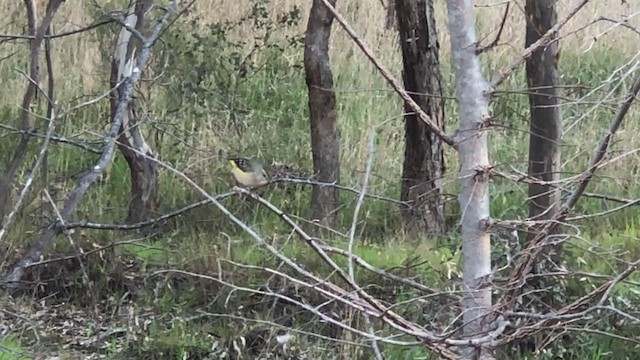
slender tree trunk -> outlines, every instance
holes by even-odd
[[[309,98],[312,155],[316,180],[323,183],[339,183],[339,144],[337,134],[336,96],[333,87],[333,79],[328,50],[333,16],[320,0],[313,0],[313,4],[311,9],[305,38],[304,61]],[[315,185],[312,193],[310,213],[311,220],[318,221],[323,225],[332,226],[334,222],[338,207],[339,193],[335,187]],[[330,3],[335,7],[335,0]]]
[[[558,68],[559,46],[557,41],[553,41],[548,45],[537,50],[526,60],[526,73],[529,90],[529,97],[531,118],[530,127],[529,160],[528,175],[544,181],[554,181],[559,179],[558,167],[560,162],[560,143],[562,131],[561,117],[558,94]],[[557,23],[557,15],[555,7],[556,0],[527,0],[525,5],[526,17],[526,47],[531,45]],[[551,185],[529,184],[529,216],[538,220],[551,218],[559,207],[560,190]]]
[[[30,107],[37,95],[37,89],[40,77],[40,58],[41,46],[46,32],[50,25],[54,15],[63,1],[61,0],[52,0],[47,3],[46,12],[41,24],[38,24],[36,1],[31,0],[24,0],[25,5],[27,12],[29,34],[34,37],[30,42],[30,59],[29,78],[33,81],[28,81],[26,89],[21,106],[20,119],[18,127],[22,133],[19,141],[8,165],[0,178],[0,225],[5,215],[10,212],[11,204],[12,185],[15,177],[27,154],[30,137],[31,118]]]
[[[140,130],[139,123],[134,110],[135,105],[133,101],[129,104],[129,110],[122,121],[118,147],[129,165],[131,180],[131,198],[128,211],[127,222],[138,222],[147,220],[152,217],[157,207],[157,194],[158,170],[154,152],[146,142]],[[118,83],[130,73],[135,62],[136,49],[140,47],[140,41],[129,31],[123,27],[120,32],[112,63],[111,78],[111,86],[116,87]],[[132,3],[125,21],[137,30],[142,30],[144,23],[144,17],[151,4],[150,0],[145,0]],[[111,98],[111,113],[113,118],[120,97],[121,87],[118,87],[117,94]]]
[[[402,206],[405,231],[420,232],[443,233],[445,229],[443,205],[439,184],[444,171],[443,143],[413,111],[409,105],[405,105],[405,149],[402,179],[401,200],[410,202],[408,206]],[[412,97],[421,108],[444,130],[444,99],[442,95],[442,79],[439,60],[439,47],[433,5],[433,0],[395,0],[396,11],[403,59],[403,77],[406,90],[412,92]]]
[[[464,294],[462,302],[463,310],[464,334],[470,337],[485,333],[491,326],[490,312],[492,304],[490,274],[490,236],[485,226],[490,217],[489,196],[489,157],[486,131],[482,129],[489,118],[489,86],[482,74],[476,50],[477,39],[475,25],[474,2],[467,0],[448,0],[447,4],[452,53],[452,63],[456,80],[457,96],[459,107],[459,128],[457,138],[460,161],[460,173],[461,185],[459,199],[462,214],[461,219],[462,251]],[[465,359],[495,359],[494,349],[485,345],[478,347],[468,347],[461,349],[461,356]]]
[[[560,146],[562,131],[561,114],[558,93],[558,68],[559,46],[557,41],[553,41],[548,45],[537,50],[526,60],[526,73],[529,90],[529,98],[531,119],[530,123],[529,160],[528,174],[532,177],[548,182],[559,180]],[[557,23],[557,15],[555,7],[556,0],[527,0],[525,5],[526,21],[526,38],[525,47],[529,47]],[[552,218],[560,208],[560,190],[557,186],[530,183],[529,188],[529,216],[537,221]],[[533,270],[538,274],[552,269],[559,258],[560,246],[546,248],[546,257],[540,257]],[[534,277],[528,281],[528,285],[535,289],[541,289],[550,285],[545,277]],[[558,301],[552,291],[536,295],[545,305],[554,306]],[[535,348],[535,337],[520,343],[520,346]],[[536,231],[531,231],[526,239],[531,240],[537,236]],[[560,229],[556,228],[550,235],[556,234]]]

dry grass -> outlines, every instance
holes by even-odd
[[[625,5],[619,0],[591,1],[568,25],[563,31],[563,36],[569,35],[562,41],[563,52],[580,52],[585,50],[610,49],[628,55],[635,53],[640,46],[632,31],[619,27],[612,29],[613,23],[605,21],[595,21],[599,18],[619,19],[631,15],[629,25],[638,27],[640,23],[640,5],[629,1]],[[102,67],[98,43],[90,33],[56,40],[54,59],[57,77],[62,79],[60,93],[75,95],[81,93],[76,84],[82,83],[85,90],[104,84],[107,69]],[[348,18],[361,36],[375,49],[382,61],[397,71],[400,59],[395,42],[395,34],[384,29],[386,12],[379,0],[338,2],[338,10]],[[524,1],[512,1],[511,14],[506,24],[500,47],[493,51],[489,56],[503,60],[516,56],[521,50],[524,43]],[[215,0],[200,0],[195,2],[192,13],[202,19],[212,22],[228,19],[239,19],[251,6],[251,1]],[[62,4],[54,22],[54,31],[59,33],[75,29],[91,22],[91,12],[95,11],[92,2],[68,3]],[[478,33],[480,39],[492,39],[502,16],[505,1],[481,0],[477,2]],[[337,72],[343,67],[355,63],[365,64],[365,60],[354,47],[351,40],[336,25],[332,39],[332,59]],[[0,12],[8,15],[0,25],[2,33],[22,33],[24,25],[24,8],[19,0],[0,3]],[[0,90],[0,94],[5,101],[12,98],[14,103],[20,97],[23,84],[22,77],[16,76]],[[274,0],[271,6],[275,9],[288,9],[298,6],[304,15],[309,12],[311,1]],[[446,10],[443,1],[436,1],[437,21],[443,28],[446,23]],[[448,52],[449,43],[446,31],[440,31],[440,42],[444,57]],[[572,5],[573,1],[559,2],[560,18]],[[42,16],[47,0],[38,0],[38,12]],[[367,88],[366,77],[357,77],[364,82],[353,85]],[[306,26],[306,20],[295,30],[302,32]],[[17,56],[26,56],[27,51],[24,47]],[[243,29],[249,34],[252,29]]]
[[[267,76],[255,85],[254,94],[242,94],[251,102],[250,113],[241,118],[244,131],[241,142],[223,111],[212,106],[200,119],[195,119],[193,108],[167,115],[167,105],[160,89],[151,100],[154,117],[171,124],[172,135],[153,145],[159,153],[210,191],[226,190],[225,161],[217,161],[217,153],[242,150],[310,168],[306,92],[302,72],[290,72],[287,84]],[[567,131],[563,153],[564,170],[569,172],[581,170],[606,126],[629,80],[622,76],[629,67],[623,67],[620,75],[612,76],[613,71],[639,56],[640,42],[634,32],[606,21],[592,22],[601,17],[616,19],[634,14],[628,24],[640,27],[640,2],[629,0],[625,6],[618,0],[600,0],[590,2],[561,33],[563,83],[601,89],[589,94],[567,94],[568,100],[563,106]],[[339,120],[344,184],[359,184],[366,159],[371,128],[384,123],[379,135],[378,152],[370,192],[398,198],[404,135],[401,104],[374,68],[336,24],[331,41],[331,54],[339,105]],[[109,76],[95,32],[54,40],[54,60],[59,102],[63,106],[78,96],[99,93],[106,90]],[[164,239],[168,248],[180,250],[182,258],[170,265],[192,267],[197,271],[216,272],[214,245],[225,247],[239,236],[219,215],[205,209],[189,216],[186,225]],[[497,121],[508,127],[491,134],[492,159],[499,166],[526,169],[528,112],[526,95],[512,95],[499,99],[493,106]],[[639,105],[635,105],[613,148],[616,155],[628,154],[607,167],[589,190],[629,197],[640,197],[640,158],[633,150],[640,141]],[[399,77],[401,61],[395,32],[384,30],[385,11],[379,0],[338,1],[338,8],[388,67]],[[123,218],[127,203],[128,173],[122,161],[115,165],[108,182],[93,187],[76,217],[94,221],[115,222]],[[18,110],[26,82],[18,71],[27,69],[28,50],[24,43],[2,43],[0,47],[0,58],[17,53],[0,64],[3,85],[0,89],[0,109]],[[524,40],[523,0],[512,1],[512,10],[499,46],[483,56],[482,61],[487,77],[501,69],[522,51]],[[236,20],[245,15],[251,4],[250,0],[198,0],[187,17],[198,18],[200,27],[225,19]],[[497,182],[492,184],[492,215],[497,218],[516,218],[525,215],[526,186]],[[637,218],[630,216],[620,216],[614,219],[608,218],[586,227],[583,237],[616,243],[622,235],[636,239]],[[455,268],[456,260],[431,250],[431,243],[424,241],[424,248],[408,249],[401,246],[379,249],[363,247],[381,267],[390,267],[389,262],[401,263],[412,254],[432,255],[435,266],[447,258],[446,267]],[[54,20],[54,32],[61,33],[91,23],[94,10],[90,1],[66,1]],[[76,135],[86,131],[101,134],[108,119],[105,103],[101,108],[88,109],[75,116],[57,130],[65,136]],[[485,43],[493,39],[504,8],[504,0],[477,0],[479,36]],[[73,173],[92,163],[92,156],[60,147],[53,147],[51,158],[52,173]],[[372,234],[395,220],[395,204],[368,202],[362,212],[361,222],[370,226]],[[194,197],[184,184],[168,176],[162,176],[162,206],[175,209]],[[0,33],[24,33],[24,10],[20,1],[1,1],[0,13],[7,14],[0,22]],[[30,218],[26,216],[13,223],[11,246],[21,248],[30,239],[38,235]],[[278,222],[264,213],[251,217],[245,212],[243,216],[266,234],[288,233]],[[263,255],[251,245],[239,244],[233,247],[238,254],[229,257],[245,263],[260,262]],[[293,214],[302,214],[309,204],[304,194],[290,195],[280,204]],[[444,75],[451,95],[452,76],[448,68],[449,41],[445,31],[439,31]],[[271,8],[281,10],[299,6],[304,19],[308,13],[311,1],[272,0]],[[448,152],[447,192],[455,193],[457,162],[456,153]],[[78,240],[90,243],[112,240],[110,233],[78,231]],[[504,90],[522,90],[525,83],[521,71],[503,85]],[[455,104],[450,100],[447,111],[448,132],[452,133],[456,122]],[[446,23],[445,1],[436,0],[438,21],[443,30]],[[349,207],[353,196],[343,196],[345,223],[350,223]],[[239,38],[249,38],[254,29],[247,26],[232,33]],[[290,65],[301,63],[302,53],[285,53]],[[561,18],[574,1],[559,1]],[[581,206],[593,206],[590,212],[600,211],[601,203],[582,201]],[[188,137],[190,148],[174,140],[174,135]],[[69,179],[59,190],[63,194],[74,183]],[[393,232],[379,231],[378,236],[388,236],[393,244]],[[46,0],[37,0],[39,13],[43,12]],[[304,32],[306,21],[290,32]],[[238,143],[250,144],[250,148],[238,149]],[[56,244],[66,251],[67,242],[61,241]],[[393,262],[381,256],[381,251],[387,256],[396,258]],[[6,140],[0,150],[10,148]],[[139,250],[137,258],[147,260]],[[174,309],[173,298],[166,301]],[[611,92],[620,83],[621,90]]]

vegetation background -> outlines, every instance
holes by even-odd
[[[37,302],[4,298],[1,306],[23,317],[24,333],[8,332],[0,344],[0,358],[29,358],[29,354],[54,352],[65,358],[101,353],[113,358],[222,358],[223,354],[244,353],[246,358],[281,356],[275,337],[287,328],[297,329],[296,340],[288,351],[309,359],[330,358],[334,352],[346,359],[366,358],[367,352],[350,344],[353,336],[316,322],[296,308],[243,294],[201,279],[156,273],[167,268],[206,274],[228,271],[236,285],[274,285],[266,275],[231,265],[224,259],[244,264],[278,264],[219,213],[204,206],[181,217],[170,229],[150,238],[138,233],[77,230],[54,243],[51,259],[115,242],[119,244],[80,260],[55,262],[36,268],[31,278],[40,282],[33,289]],[[226,157],[233,154],[252,155],[290,165],[304,172],[311,172],[307,95],[302,64],[302,39],[311,2],[268,0],[198,0],[162,37],[136,98],[145,115],[145,134],[161,159],[187,174],[214,195],[230,188]],[[624,65],[638,61],[640,42],[635,31],[607,20],[631,15],[630,26],[640,28],[640,7],[634,1],[592,1],[562,30],[560,71],[564,88],[563,177],[582,170],[617,107],[615,98],[624,93]],[[377,128],[377,154],[369,193],[398,200],[403,150],[402,103],[350,39],[334,24],[330,51],[337,92],[343,185],[357,188],[362,180],[372,129]],[[425,277],[437,288],[459,277],[456,229],[447,237],[406,241],[399,232],[400,216],[395,202],[368,199],[360,218],[358,255],[383,269],[401,268],[408,274]],[[118,26],[111,24],[74,36],[54,40],[53,57],[59,104],[78,102],[109,90],[109,60]],[[580,223],[580,233],[567,249],[567,261],[573,268],[587,272],[608,272],[612,265],[587,248],[596,247],[628,260],[640,257],[638,208],[630,207],[612,215]],[[502,88],[492,113],[500,127],[490,135],[491,157],[497,168],[527,170],[528,106],[524,69],[520,69]],[[15,132],[25,81],[29,50],[25,42],[0,42],[0,161],[7,162],[18,138]],[[632,199],[640,197],[639,168],[640,110],[635,104],[610,153],[621,158],[605,167],[588,191]],[[383,62],[400,78],[401,62],[396,30],[384,28],[386,11],[378,0],[338,1],[338,7]],[[118,154],[104,179],[87,194],[76,216],[79,220],[116,224],[126,216],[129,181],[127,164]],[[634,359],[640,356],[640,347],[602,336],[584,334],[577,345],[558,342],[534,358]],[[236,197],[225,203],[242,218],[310,267],[321,268],[321,263],[293,238],[277,217]],[[94,162],[96,154],[60,143],[50,150],[47,179],[41,181],[57,200],[73,187],[76,176]],[[36,191],[10,230],[3,252],[2,267],[11,263],[48,223],[46,203]],[[515,0],[498,47],[481,57],[486,78],[491,78],[523,51],[525,27],[522,4]],[[73,113],[57,129],[57,135],[88,141],[98,149],[110,115],[107,99]],[[526,218],[526,185],[505,181],[493,182],[491,216],[501,219]],[[101,12],[93,2],[65,2],[54,19],[53,30],[58,34],[101,19]],[[197,193],[161,169],[161,208],[167,212],[200,199]],[[264,196],[290,214],[304,220],[311,190],[303,186],[292,189],[268,189]],[[0,1],[0,34],[24,33],[26,21],[21,1]],[[476,1],[480,39],[491,40],[503,14],[493,0]],[[443,69],[449,97],[454,95],[444,1],[436,1]],[[339,245],[351,221],[357,195],[345,191],[337,236],[329,240]],[[383,295],[401,299],[412,295],[407,290],[363,273],[361,282],[379,286]],[[457,194],[457,154],[448,151],[445,193]],[[422,349],[384,348],[388,359],[431,358]],[[579,202],[578,213],[597,213],[611,207],[606,201],[589,197]],[[594,286],[589,279],[565,284],[559,296],[571,296]],[[454,129],[457,119],[454,101],[448,101],[446,115],[448,129]],[[624,299],[639,299],[638,285],[627,285],[618,294]],[[445,207],[452,225],[459,214],[455,200]],[[106,10],[123,9],[125,1],[100,1]],[[36,326],[46,328],[48,335],[35,340],[28,329]],[[104,338],[92,339],[88,329],[103,328]],[[340,339],[343,345],[308,335],[312,333]],[[558,2],[560,18],[571,2]],[[40,100],[34,113],[44,113],[45,101]],[[17,320],[5,311],[2,323]],[[38,0],[38,9],[44,9],[46,1]],[[640,336],[638,326],[629,335]]]

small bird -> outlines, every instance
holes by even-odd
[[[245,187],[254,188],[260,187],[266,185],[269,181],[268,175],[259,162],[254,160],[250,160],[237,157],[239,158],[232,158],[228,159],[231,166],[231,171],[234,177],[239,184]]]

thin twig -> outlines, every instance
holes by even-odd
[[[87,143],[82,142],[77,140],[70,139],[63,136],[50,136],[49,141],[53,143],[58,143],[71,145],[95,154],[101,154],[101,150],[91,146]],[[3,124],[0,124],[0,128],[2,128],[32,137],[42,138],[46,138],[46,134],[42,134],[37,132],[24,131],[14,127]]]
[[[592,157],[587,169],[582,173],[580,181],[575,189],[569,197],[562,205],[555,215],[552,217],[529,243],[526,250],[523,252],[510,277],[509,284],[510,290],[503,294],[498,303],[501,308],[505,308],[515,301],[518,295],[522,290],[522,283],[525,279],[526,275],[531,272],[533,263],[538,255],[543,251],[545,247],[543,243],[548,234],[552,233],[561,222],[565,220],[571,210],[576,204],[586,189],[595,173],[600,167],[603,160],[609,149],[610,142],[625,118],[640,89],[640,74],[638,74],[631,88],[626,95],[625,99],[620,108],[614,117],[607,132],[601,140]]]
[[[111,122],[111,126],[107,135],[102,154],[91,171],[82,177],[76,187],[68,196],[60,213],[60,217],[66,221],[75,210],[89,188],[105,170],[112,158],[116,141],[123,118],[128,110],[128,106],[132,98],[134,87],[140,78],[141,73],[151,54],[151,48],[157,39],[165,24],[178,7],[180,0],[173,0],[166,11],[157,22],[150,34],[143,43],[141,51],[131,75],[124,80],[123,88],[117,108]],[[2,282],[5,286],[14,286],[22,277],[27,266],[39,259],[44,249],[48,247],[56,236],[63,230],[59,227],[51,226],[44,231],[42,235],[31,248],[17,263],[10,267],[8,273],[3,277]]]
[[[358,222],[359,213],[365,198],[376,152],[375,143],[377,129],[374,127],[371,132],[369,147],[369,153],[367,161],[362,185],[354,211],[349,234],[348,251],[348,267],[349,275],[355,283],[354,257],[353,250],[355,242],[355,235]],[[377,360],[382,360],[384,359],[374,335],[375,335],[375,330],[367,313],[362,313],[366,330],[372,335],[371,345],[375,356]]]
[[[549,44],[550,42],[554,41],[554,37],[565,24],[570,20],[571,20],[576,13],[590,1],[588,0],[578,0],[574,7],[569,11],[565,17],[561,19],[550,29],[535,42],[525,49],[521,55],[515,60],[504,70],[497,75],[491,82],[491,89],[495,89],[501,84],[523,63],[538,49]]]
[[[491,49],[497,45],[502,33],[507,20],[510,8],[510,2],[507,2],[503,16],[503,17],[499,26],[498,32],[495,37],[493,41],[489,44],[485,46],[479,46],[476,50],[476,55],[479,55]]]
[[[405,90],[400,84],[379,60],[359,36],[355,32],[350,26],[343,16],[332,6],[328,0],[321,0],[342,27],[354,41],[390,85],[430,129],[435,134],[447,144],[455,148],[457,147],[456,141],[442,130],[422,109]]]
[[[134,230],[155,225],[163,222],[167,220],[184,214],[187,212],[211,203],[210,199],[205,199],[195,203],[191,204],[179,209],[153,219],[141,222],[129,224],[119,224],[97,223],[85,221],[70,223],[66,224],[63,228],[66,229],[83,228],[87,229],[110,230]],[[235,194],[235,192],[227,192],[212,197],[218,200],[223,199]]]
[[[78,29],[53,35],[49,34],[45,35],[43,39],[53,39],[60,38],[92,30],[103,25],[109,24],[113,22],[112,18],[94,23]],[[32,35],[18,35],[4,34],[0,34],[0,43],[7,41],[18,40],[32,40],[36,37]]]

